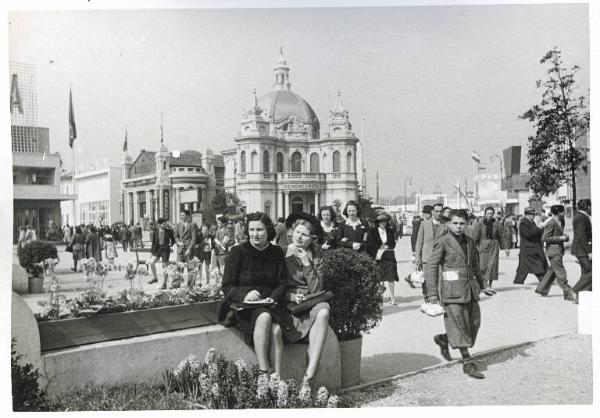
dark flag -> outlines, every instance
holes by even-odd
[[[77,134],[75,121],[74,116],[72,100],[72,94],[70,89],[69,96],[69,145],[72,149],[73,148],[73,144],[75,139],[77,138]]]
[[[127,127],[126,127],[124,143],[123,144],[123,152],[127,152],[128,151],[127,138]]]

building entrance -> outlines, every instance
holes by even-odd
[[[294,213],[303,212],[304,210],[304,202],[301,196],[296,196],[292,199],[291,208],[291,212]]]

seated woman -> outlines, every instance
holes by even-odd
[[[283,251],[279,246],[269,243],[275,238],[275,228],[270,218],[265,213],[257,212],[248,215],[247,220],[249,240],[231,248],[225,264],[222,286],[226,299],[232,302],[251,302],[256,301],[277,302],[285,296],[287,285],[287,270]],[[275,354],[274,364],[275,372],[280,375],[283,351],[282,329],[279,323],[281,317],[276,306],[271,307],[259,307],[238,312],[236,327],[244,333],[245,340],[248,345],[254,345],[254,349],[261,372],[267,372],[269,368],[269,350],[270,344],[274,344]]]
[[[286,295],[288,309],[304,301],[311,295],[323,290],[322,267],[322,260],[320,256],[319,243],[323,235],[319,220],[312,215],[304,213],[293,213],[286,219],[286,226],[293,230],[292,239],[287,248],[286,261],[289,277],[289,285]],[[329,314],[330,308],[328,302],[320,302],[311,308],[303,312],[296,314],[289,313],[285,323],[290,325],[284,334],[286,342],[293,343],[308,337],[308,364],[303,381],[310,383],[316,373],[328,332]]]

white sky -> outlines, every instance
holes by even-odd
[[[589,30],[587,5],[546,5],[350,8],[194,10],[32,11],[9,14],[9,59],[35,64],[37,70],[39,125],[50,128],[51,150],[60,152],[67,166],[71,165],[67,123],[68,91],[72,87],[77,130],[77,163],[104,157],[120,164],[124,129],[128,127],[129,149],[134,158],[141,148],[157,150],[160,138],[160,112],[164,112],[166,145],[172,150],[213,148],[216,152],[233,147],[243,108],[249,106],[253,87],[260,96],[272,90],[274,64],[282,44],[291,72],[292,89],[313,105],[324,131],[337,90],[341,91],[357,136],[361,130],[361,113],[365,115],[365,147],[370,190],[374,193],[375,169],[380,171],[380,195],[390,196],[403,194],[402,178],[412,176],[416,191],[431,192],[436,185],[449,192],[459,177],[462,185],[472,174],[471,153],[475,148],[493,173],[499,172],[498,162],[490,163],[489,156],[511,145],[525,145],[532,128],[517,116],[539,101],[542,93],[534,86],[546,69],[538,61],[554,45],[563,51],[565,63],[582,67],[578,77],[583,92],[589,88]]]

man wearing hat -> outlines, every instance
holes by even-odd
[[[528,274],[535,274],[540,281],[542,279],[547,270],[547,264],[542,242],[543,229],[538,227],[534,222],[534,218],[536,214],[536,210],[532,207],[527,207],[524,211],[524,215],[519,224],[520,247],[519,256],[519,262],[515,278],[513,284],[523,284]]]
[[[564,300],[575,301],[575,295],[572,289],[568,283],[566,271],[563,263],[564,249],[564,243],[569,241],[569,236],[565,234],[563,229],[565,209],[563,205],[553,205],[551,208],[552,217],[545,223],[542,237],[542,241],[546,244],[546,253],[550,263],[550,267],[538,284],[535,292],[543,296],[547,296],[551,286],[556,278],[558,286],[563,290]]]

